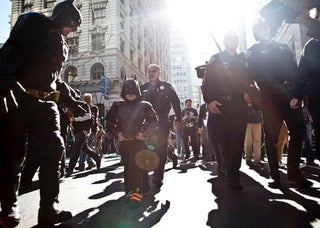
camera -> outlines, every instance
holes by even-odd
[[[206,65],[200,65],[199,67],[198,65],[195,69],[197,74],[197,77],[203,79],[205,75],[205,73]]]

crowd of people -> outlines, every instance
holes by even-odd
[[[243,189],[240,178],[240,169],[243,156],[247,165],[261,166],[261,161],[265,159],[261,149],[264,143],[271,177],[270,187],[277,188],[281,186],[279,170],[283,148],[288,137],[283,141],[279,140],[282,130],[290,136],[288,145],[287,178],[289,183],[302,187],[311,187],[313,183],[303,177],[298,165],[301,161],[302,146],[305,141],[307,165],[318,166],[314,158],[320,159],[320,143],[319,98],[318,59],[320,44],[318,39],[312,39],[305,45],[303,55],[298,65],[295,61],[288,45],[273,41],[270,25],[262,20],[253,27],[253,33],[257,41],[245,54],[237,53],[239,41],[238,34],[232,31],[225,34],[224,41],[225,50],[213,55],[206,65],[202,88],[204,103],[197,109],[192,106],[192,99],[185,99],[183,108],[175,90],[171,84],[160,79],[161,69],[159,65],[151,64],[147,67],[148,82],[141,85],[133,78],[124,79],[122,90],[120,95],[123,100],[114,102],[106,115],[105,126],[98,121],[99,109],[92,102],[92,96],[88,93],[83,94],[62,81],[60,75],[63,64],[67,59],[67,49],[65,37],[81,25],[81,13],[71,0],[64,0],[56,5],[50,17],[34,12],[22,14],[18,19],[0,53],[0,126],[7,131],[1,131],[0,144],[0,199],[1,207],[0,218],[5,227],[16,227],[20,221],[20,215],[18,209],[18,191],[20,187],[30,188],[35,171],[39,168],[40,202],[38,217],[39,225],[53,225],[73,218],[71,212],[60,209],[58,197],[61,178],[72,176],[75,169],[83,171],[87,160],[88,168],[100,169],[103,156],[102,141],[103,137],[111,141],[114,150],[120,154],[124,170],[124,189],[128,204],[133,207],[139,206],[152,185],[159,190],[163,186],[166,161],[171,160],[175,168],[178,164],[178,159],[197,161],[202,157],[205,161],[217,161],[217,174],[227,178],[230,188],[238,191]],[[310,28],[310,33],[317,37],[319,31],[314,29],[319,24],[302,14],[296,19]],[[66,146],[72,142],[69,163],[66,162]],[[314,129],[316,154],[312,148],[312,129]],[[301,11],[308,7],[303,5]]]

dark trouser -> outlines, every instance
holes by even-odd
[[[208,130],[208,138],[212,151],[212,157],[216,157],[215,158],[220,168],[225,169],[224,160],[223,156],[221,152],[218,148],[217,137],[219,136],[215,135],[220,133],[214,129],[214,118],[215,114],[211,113],[209,113],[208,118],[207,128]]]
[[[305,144],[304,151],[304,155],[305,153],[307,163],[315,162],[314,161],[314,154],[312,148],[312,126],[310,122],[307,122],[306,125],[306,132],[304,140],[304,146]]]
[[[309,108],[311,115],[313,119],[312,125],[314,130],[315,144],[316,152],[316,156],[320,161],[320,101],[319,99],[315,99],[309,98]]]
[[[158,167],[154,170],[153,177],[153,181],[156,182],[162,182],[164,175],[164,171],[168,153],[167,149],[169,132],[169,120],[161,119],[159,119],[159,127],[160,133],[161,135],[159,141],[158,139],[159,145],[156,149],[156,153],[158,154],[159,158],[159,163]]]
[[[212,125],[209,126],[213,128],[212,131],[213,135],[216,137],[218,149],[222,155],[224,159],[226,169],[228,173],[228,178],[230,183],[236,183],[240,181],[240,172],[241,162],[243,150],[244,139],[246,130],[247,120],[247,109],[246,105],[243,100],[239,99],[234,100],[225,102],[221,102],[222,104],[221,109],[220,106],[221,114],[214,114],[213,121]]]
[[[73,145],[70,159],[69,163],[68,170],[69,171],[73,172],[80,155],[81,150],[82,151],[91,157],[96,161],[99,159],[99,155],[92,150],[89,146],[87,142],[87,139],[89,135],[87,137],[83,131],[78,131],[80,132],[75,133],[75,141]]]
[[[126,194],[130,192],[131,191],[136,191],[138,187],[142,193],[147,192],[149,189],[149,181],[148,172],[139,168],[139,167],[135,161],[136,154],[141,150],[145,148],[145,143],[141,141],[137,140],[133,140],[131,141],[127,141],[119,142],[119,151],[122,157],[123,162],[124,166],[124,178],[125,192]]]
[[[279,176],[277,152],[277,146],[278,138],[283,120],[285,121],[287,126],[290,133],[290,137],[288,155],[288,160],[287,164],[288,168],[288,173],[294,174],[299,172],[299,164],[301,155],[302,145],[305,133],[305,124],[303,114],[301,108],[297,109],[291,109],[289,105],[290,99],[283,99],[280,97],[272,97],[267,94],[263,94],[263,111],[265,134],[266,148],[271,177],[275,180],[279,180]]]
[[[40,171],[39,175],[40,187],[40,207],[44,209],[52,208],[57,199],[59,192],[59,172],[61,156],[65,148],[63,140],[60,134],[59,115],[56,103],[49,101],[46,102],[40,101],[29,95],[24,95],[19,101],[19,109],[12,111],[1,120],[0,127],[1,131],[0,140],[0,199],[2,212],[17,204],[17,192],[19,185],[21,168],[26,154],[25,150],[26,132],[35,137],[42,149],[37,151],[40,162]]]
[[[185,155],[189,156],[191,152],[190,153],[189,143],[188,145],[189,140],[189,136],[190,138],[191,144],[194,157],[197,158],[199,157],[199,149],[197,140],[197,136],[196,127],[184,127],[183,130],[183,143],[185,146]]]

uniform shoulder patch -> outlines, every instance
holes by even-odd
[[[140,107],[147,108],[152,106],[150,102],[146,101],[141,101],[139,104],[142,106]]]

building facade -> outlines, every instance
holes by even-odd
[[[184,105],[184,101],[188,98],[192,98],[192,87],[191,60],[190,45],[188,44],[187,37],[178,27],[172,24],[170,34],[170,49],[171,63],[170,67],[171,71],[169,79],[170,83],[173,85],[180,100],[182,105]]]
[[[167,79],[170,70],[169,36],[163,34],[169,34],[167,19],[164,16],[163,11],[165,4],[165,0],[76,0],[75,3],[82,13],[82,25],[66,39],[69,46],[69,58],[63,69],[62,74],[63,79],[73,87],[78,89],[82,92],[90,92],[93,96],[93,103],[100,104],[107,109],[112,105],[113,101],[121,99],[120,94],[122,83],[125,78],[134,77],[141,83],[147,81],[146,71],[147,67],[150,63],[155,63],[161,66],[162,70],[162,78]],[[32,11],[41,12],[50,17],[53,8],[58,1],[54,0],[12,0],[12,8],[11,25],[13,25],[21,13]],[[101,76],[107,77],[110,81],[110,88],[105,95],[101,90]]]

